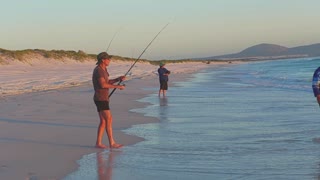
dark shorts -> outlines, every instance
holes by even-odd
[[[160,89],[163,90],[168,90],[168,82],[166,81],[160,81]]]
[[[99,112],[105,110],[110,110],[109,103],[109,101],[94,101],[97,108],[98,113]]]

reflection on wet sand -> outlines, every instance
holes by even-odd
[[[162,97],[164,98],[159,98],[159,102],[160,106],[167,106],[168,105],[168,101],[167,97]]]
[[[115,156],[120,154],[122,152],[117,151],[113,151],[111,150],[108,152],[98,152],[96,153],[97,163],[97,172],[99,180],[111,180],[112,178],[112,174],[114,159]]]

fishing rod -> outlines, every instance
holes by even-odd
[[[142,52],[132,65],[129,69],[125,74],[124,76],[127,76],[128,74],[134,66],[145,52],[152,43],[158,36],[169,24],[168,22],[157,34],[150,42]],[[114,93],[116,89],[115,87],[109,95],[109,99],[113,93]],[[120,80],[118,84],[119,85],[121,84],[122,80]]]
[[[108,46],[106,52],[110,52],[108,51],[114,38],[115,38],[119,31],[120,31],[121,27],[113,34],[111,41],[110,39],[110,41]]]
[[[115,33],[112,38],[111,41],[110,41],[106,51],[107,53],[109,49],[111,44],[117,33]]]
[[[120,27],[114,34],[108,45],[106,52],[108,52],[109,49],[111,44],[115,37],[118,33],[120,31]]]

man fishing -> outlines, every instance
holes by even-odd
[[[160,62],[160,68],[159,66],[158,71],[159,77],[160,87],[158,95],[160,97],[162,93],[164,98],[166,96],[166,92],[168,89],[168,79],[169,79],[168,77],[170,73],[171,72],[164,67],[166,65],[162,62]]]
[[[97,110],[99,114],[100,122],[98,129],[97,135],[96,146],[98,148],[107,148],[107,146],[102,143],[102,139],[104,130],[106,130],[109,141],[110,148],[121,148],[123,145],[116,143],[113,137],[112,122],[112,117],[111,112],[109,106],[109,100],[112,95],[116,89],[124,90],[125,86],[119,84],[126,79],[125,78],[134,66],[152,43],[163,30],[167,27],[169,23],[162,28],[146,47],[140,55],[135,61],[124,76],[121,76],[115,79],[109,80],[109,74],[106,67],[109,65],[111,58],[112,57],[105,52],[98,54],[97,58],[98,62],[97,63],[97,67],[94,69],[92,79],[95,92],[94,97],[94,101],[97,107]],[[115,88],[109,93],[109,88]],[[112,41],[112,39],[108,47],[108,49],[110,45]],[[117,81],[118,85],[114,85]]]
[[[125,89],[125,85],[114,85],[114,83],[125,80],[125,76],[121,76],[115,79],[109,79],[109,74],[107,70],[107,66],[109,65],[112,56],[109,55],[105,52],[101,52],[103,53],[98,54],[97,58],[98,62],[95,64],[97,65],[93,71],[92,80],[95,93],[94,94],[94,101],[97,108],[98,114],[99,112],[100,123],[98,127],[96,145],[97,148],[107,148],[107,146],[102,143],[102,139],[105,129],[107,134],[110,148],[121,148],[123,145],[116,143],[113,136],[112,121],[112,116],[109,105],[109,88],[114,88],[122,90]]]

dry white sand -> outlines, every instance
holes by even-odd
[[[93,100],[93,89],[91,83],[92,70],[95,66],[93,62],[81,63],[57,64],[40,64],[35,66],[23,65],[16,65],[0,66],[0,147],[0,179],[60,179],[78,168],[76,161],[86,154],[102,151],[95,148],[96,132],[99,121]],[[153,122],[158,120],[128,111],[131,109],[146,106],[136,100],[145,96],[149,93],[157,93],[142,90],[142,88],[159,86],[156,71],[158,67],[144,63],[137,63],[127,81],[125,90],[117,90],[111,98],[110,105],[114,119],[113,126],[116,141],[127,146],[143,140],[142,138],[127,135],[121,131],[135,124]],[[182,64],[167,64],[166,67],[171,70],[170,83],[183,80],[183,78],[202,68],[216,66],[216,64],[192,63],[184,63]],[[116,77],[124,74],[132,64],[129,63],[113,61],[108,69],[111,76]],[[107,138],[105,134],[103,141],[107,144]]]

